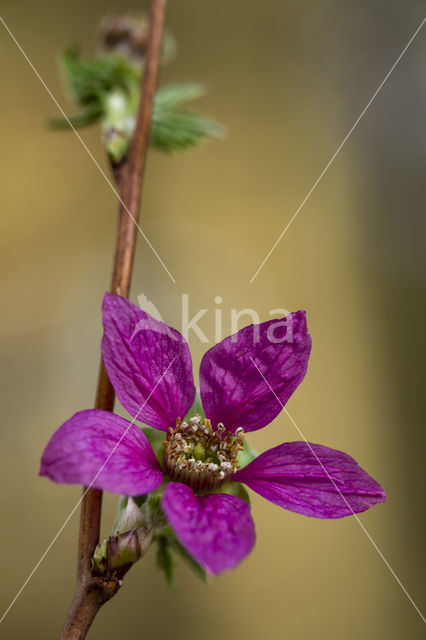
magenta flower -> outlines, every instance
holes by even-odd
[[[276,417],[306,374],[311,345],[304,311],[297,312],[280,321],[274,320],[246,327],[213,347],[203,357],[200,370],[201,399],[207,418],[203,420],[197,415],[185,419],[194,402],[195,394],[190,353],[187,343],[177,331],[154,319],[127,300],[107,293],[103,305],[104,336],[102,342],[102,353],[108,374],[121,403],[135,419],[165,433],[164,453],[160,464],[145,434],[137,426],[112,413],[96,410],[82,410],[62,425],[51,438],[42,457],[40,474],[60,483],[78,483],[129,496],[148,494],[163,485],[162,509],[176,536],[192,557],[212,575],[232,568],[249,553],[255,542],[255,532],[249,506],[243,499],[224,492],[229,483],[242,483],[278,506],[309,516],[320,518],[339,518],[363,511],[386,499],[384,491],[349,455],[320,445],[297,442],[285,443],[264,452],[242,468],[238,468],[238,455],[243,446],[245,433],[263,428]]]

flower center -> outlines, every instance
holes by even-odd
[[[187,484],[197,491],[202,492],[216,489],[229,480],[233,473],[238,467],[237,458],[238,452],[243,449],[244,437],[244,430],[240,427],[232,435],[220,422],[214,431],[208,418],[203,420],[197,413],[187,422],[178,419],[175,428],[170,428],[165,443],[164,458],[166,471],[170,479]]]

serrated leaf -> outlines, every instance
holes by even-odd
[[[165,152],[170,152],[192,148],[196,146],[208,138],[220,138],[224,137],[225,130],[221,125],[201,115],[189,111],[170,109],[165,109],[154,107],[150,135],[150,143],[156,148]]]
[[[204,95],[206,89],[200,84],[192,83],[167,85],[159,88],[156,93],[152,118],[150,140],[152,145],[158,149],[168,152],[194,147],[206,138],[211,137],[219,138],[224,136],[225,130],[221,125],[197,113],[179,108],[185,104]]]
[[[57,129],[80,128],[92,124],[101,118],[103,114],[103,108],[99,105],[95,104],[87,109],[71,116],[67,116],[68,119],[64,118],[51,118],[48,122],[50,128]]]
[[[157,108],[172,109],[199,98],[205,94],[205,88],[202,84],[196,83],[186,83],[182,84],[175,84],[159,87],[155,96],[155,101]]]
[[[90,60],[81,59],[78,48],[69,48],[60,58],[60,64],[66,84],[75,102],[84,108],[69,118],[70,123],[65,118],[53,119],[50,124],[54,128],[67,128],[71,124],[75,128],[86,126],[98,120],[102,121],[103,139],[107,152],[115,164],[121,162],[128,152],[133,132],[132,128],[137,109],[141,69],[129,63],[124,57],[107,55]],[[157,149],[168,153],[192,148],[209,138],[220,138],[224,136],[224,128],[209,118],[182,108],[187,103],[204,95],[205,91],[201,84],[193,83],[183,83],[164,86],[157,90],[154,101],[150,135],[150,144]],[[111,108],[118,103],[115,99],[121,92],[125,108],[117,111]]]
[[[60,57],[60,65],[63,71],[66,83],[74,99],[81,104],[100,103],[104,94],[109,91],[115,86],[123,86],[123,82],[115,64],[113,59],[106,57],[96,58],[92,60],[81,60],[77,47],[71,47]]]

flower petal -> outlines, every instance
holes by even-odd
[[[288,315],[283,319],[276,319],[257,325],[248,326],[214,346],[204,355],[200,370],[201,397],[206,414],[214,427],[221,421],[229,431],[242,426],[246,432],[256,430],[268,425],[280,412],[282,408],[276,397],[285,404],[306,374],[311,346],[311,341],[307,328],[305,311],[300,311]],[[277,397],[273,393],[263,379],[256,366],[265,374]]]
[[[98,410],[87,410],[77,413],[60,427],[52,436],[45,449],[41,462],[40,475],[45,476],[57,483],[80,484],[121,494],[132,496],[144,494],[153,491],[162,483],[163,473],[146,436],[139,428],[120,417],[109,412]]]
[[[183,419],[194,401],[195,393],[190,352],[187,343],[178,331],[155,319],[128,300],[116,295],[106,294],[104,298],[103,309],[104,335],[102,341],[102,352],[106,370],[120,401],[133,417],[155,428],[167,431],[170,426],[174,427],[178,416]]]
[[[223,494],[195,495],[190,486],[173,482],[166,485],[162,503],[163,510],[180,541],[192,556],[209,572],[215,575],[238,564],[251,550],[255,541],[255,532],[249,506],[242,499],[229,495]]]
[[[320,518],[338,518],[364,511],[378,503],[385,501],[385,493],[381,486],[362,469],[353,458],[342,452],[320,445],[303,442],[290,442],[278,446],[265,452],[256,458],[248,465],[233,476],[233,480],[244,483],[253,490],[277,505],[304,515]]]

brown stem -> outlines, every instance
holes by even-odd
[[[142,187],[149,137],[151,116],[159,65],[166,0],[150,0],[150,23],[145,66],[135,130],[128,157],[117,172],[121,198],[115,256],[110,291],[124,297],[128,296],[131,280]],[[83,640],[96,614],[102,605],[115,595],[121,584],[117,577],[109,576],[100,579],[92,574],[92,557],[99,540],[102,499],[102,490],[84,488],[81,509],[77,572],[77,589],[59,640]],[[96,397],[95,408],[109,411],[113,410],[115,394],[101,361]]]
[[[93,621],[96,615],[102,606],[104,604],[115,595],[120,587],[120,579],[113,577],[108,579],[96,578],[92,578],[77,589],[62,632],[61,637],[70,640],[83,640],[86,636]]]

